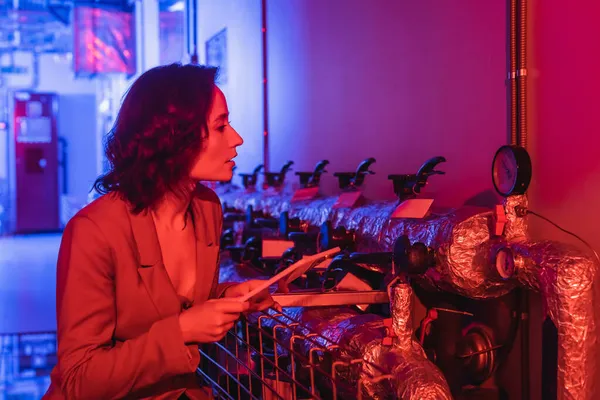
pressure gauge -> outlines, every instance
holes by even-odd
[[[512,277],[515,273],[515,266],[514,257],[512,251],[508,248],[502,248],[498,250],[495,256],[495,267],[497,272],[501,278],[506,280]]]
[[[530,183],[532,174],[532,169],[531,160],[528,153],[523,147],[511,145],[506,145],[499,148],[494,157],[492,168],[492,176],[494,187],[499,194],[506,197],[525,193]]]

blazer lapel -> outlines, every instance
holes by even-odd
[[[163,263],[160,246],[153,219],[149,212],[143,212],[136,215],[129,213],[130,217],[133,234],[136,243],[139,259],[138,273],[161,318],[165,318],[180,310],[181,305]]]
[[[212,210],[212,203],[201,198],[194,198],[192,202],[192,210],[193,214],[196,238],[196,245],[197,269],[195,291],[195,301],[196,303],[205,301],[209,299],[214,276],[219,272],[217,268],[219,251],[219,240],[217,236],[217,225]]]

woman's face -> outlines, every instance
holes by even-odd
[[[243,140],[240,136],[229,124],[228,120],[229,114],[227,104],[224,95],[220,89],[215,86],[213,101],[211,109],[208,116],[208,133],[207,137],[204,141],[203,147],[191,170],[190,177],[196,181],[230,181],[233,175],[232,169],[235,165],[233,160],[237,155],[237,147],[243,144]]]

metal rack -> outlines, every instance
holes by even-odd
[[[343,349],[339,344],[317,332],[284,311],[280,312],[271,309],[266,312],[253,314],[241,320],[221,341],[201,350],[201,362],[197,372],[207,384],[213,387],[215,397],[219,399],[278,399],[283,400],[294,399],[326,399],[363,398],[363,392],[366,385],[388,385],[393,377],[376,365],[362,359],[355,359],[345,356]]]

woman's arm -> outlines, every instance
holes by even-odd
[[[58,259],[57,280],[58,365],[61,377],[60,386],[65,397],[71,399],[97,399],[120,398],[136,390],[156,383],[166,378],[195,371],[198,364],[198,356],[193,356],[188,352],[183,339],[177,315],[155,322],[149,331],[135,338],[115,345],[112,338],[115,328],[116,314],[113,257],[112,251],[97,225],[89,218],[77,215],[68,224],[64,232]]]

